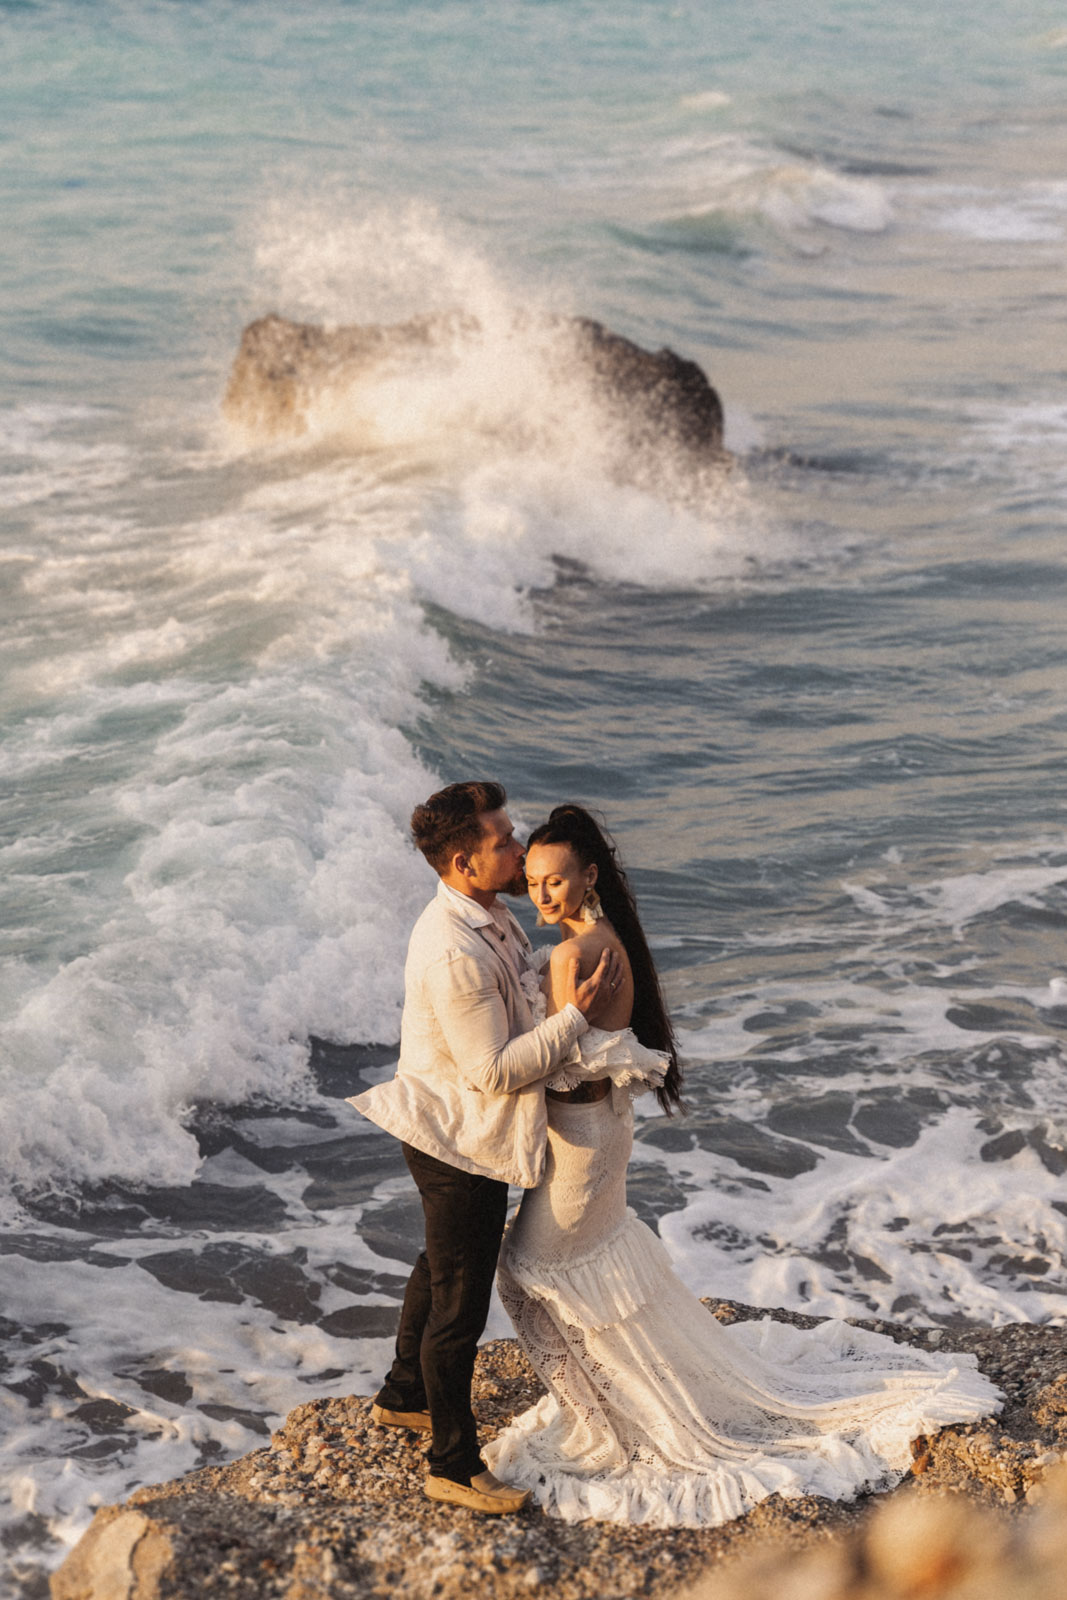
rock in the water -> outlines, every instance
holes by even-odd
[[[610,469],[632,476],[665,465],[696,467],[724,463],[722,405],[701,367],[666,348],[651,353],[593,320],[576,318],[520,319],[490,341],[477,320],[460,315],[413,319],[399,324],[326,328],[267,315],[244,329],[222,406],[228,421],[254,443],[298,437],[316,427],[336,432],[347,426],[371,445],[394,436],[399,396],[433,383],[408,410],[435,419],[451,411],[458,427],[571,450],[576,436],[589,436]],[[374,384],[385,385],[375,401]]]
[[[346,388],[385,363],[407,358],[413,361],[452,334],[460,335],[463,325],[438,319],[418,319],[399,324],[325,328],[316,324],[297,323],[270,313],[245,327],[223,401],[224,415],[252,438],[269,439],[306,432],[310,407],[323,392]]]
[[[606,407],[622,419],[628,444],[650,454],[662,449],[685,452],[696,460],[714,459],[723,453],[723,411],[719,396],[698,364],[683,358],[667,347],[652,353],[590,319],[575,319],[569,326],[579,360],[591,376],[596,392]]]

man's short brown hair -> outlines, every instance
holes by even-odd
[[[506,802],[506,792],[501,784],[487,780],[472,780],[453,784],[432,795],[425,803],[416,807],[411,818],[411,831],[416,846],[438,873],[446,872],[456,852],[471,853],[476,850],[483,833],[482,814],[502,809]]]

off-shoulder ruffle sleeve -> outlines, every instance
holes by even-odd
[[[634,1099],[661,1086],[670,1061],[666,1055],[643,1046],[630,1028],[613,1031],[590,1027],[570,1048],[553,1074],[545,1081],[546,1087],[559,1091],[569,1091],[584,1083],[609,1078],[612,1084],[613,1108],[619,1115],[628,1110]],[[528,969],[521,974],[520,981],[536,1025],[546,1017],[547,999],[540,986],[537,971]],[[533,954],[533,963],[543,966],[553,947],[544,947]]]
[[[520,985],[536,1025],[544,1021],[547,1015],[547,999],[541,988],[538,970],[526,968],[519,975]],[[534,962],[541,952],[534,952]]]
[[[608,1078],[611,1082],[613,1108],[617,1114],[624,1114],[637,1097],[662,1086],[669,1063],[668,1055],[643,1046],[630,1028],[612,1031],[592,1027],[576,1041],[556,1072],[546,1080],[546,1087],[560,1091],[573,1089],[584,1083]]]

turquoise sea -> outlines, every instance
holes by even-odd
[[[7,0],[0,4],[0,782],[1,1419],[8,1587],[33,1598],[93,1512],[138,1485],[251,1449],[301,1399],[370,1390],[381,1371],[419,1224],[398,1151],[342,1102],[394,1061],[406,934],[433,883],[405,837],[410,807],[443,781],[498,775],[524,828],[565,797],[602,808],[633,876],[685,1048],[690,1116],[641,1116],[631,1192],[695,1289],[760,1304],[936,1323],[1064,1320],[1067,1309],[1067,800],[1067,10],[1050,0],[962,5],[601,0],[307,0]],[[723,397],[733,470],[699,487],[628,482],[605,463],[603,415],[544,332],[554,315],[593,317],[634,341],[699,361]],[[299,437],[268,440],[227,426],[220,405],[243,325],[268,311],[331,327],[461,313],[480,329],[457,360],[428,359],[334,392]]]

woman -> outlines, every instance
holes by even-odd
[[[524,1199],[502,1250],[497,1287],[524,1349],[549,1392],[482,1452],[490,1468],[515,1486],[530,1488],[545,1510],[568,1521],[594,1519],[662,1526],[711,1526],[738,1516],[772,1493],[849,1499],[864,1489],[887,1487],[909,1468],[911,1440],[948,1423],[973,1420],[998,1409],[1001,1397],[968,1356],[932,1356],[834,1320],[806,1332],[769,1320],[722,1328],[676,1277],[659,1238],[625,1208],[625,1170],[632,1143],[631,1096],[653,1087],[668,1114],[679,1105],[680,1079],[672,1032],[634,902],[611,841],[584,808],[565,804],[530,836],[525,862],[529,892],[543,923],[558,929],[562,941],[548,954],[539,998],[542,1012],[554,1009],[562,993],[566,964],[577,953],[583,975],[609,944],[621,954],[623,976],[574,1059],[548,1083],[549,1149],[545,1177]]]

